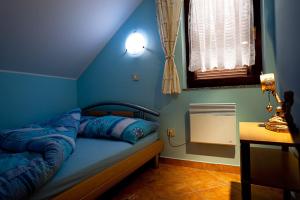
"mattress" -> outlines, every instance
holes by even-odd
[[[121,141],[101,139],[78,138],[76,141],[76,146],[75,150],[71,156],[66,160],[61,168],[57,173],[50,181],[32,195],[31,200],[43,199],[47,199],[56,195],[78,183],[89,177],[90,177],[100,172],[116,163],[121,160],[122,160],[135,152],[140,150],[154,142],[158,139],[158,133],[153,133],[143,138],[133,145],[129,143]]]

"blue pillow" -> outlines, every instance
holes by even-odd
[[[129,118],[117,116],[103,116],[105,117],[91,118],[83,118],[81,121],[79,136],[83,137],[94,138],[102,138],[117,139],[121,140],[126,141],[133,144],[137,142],[140,139],[144,137],[157,130],[158,127],[158,123],[145,120],[136,118]]]

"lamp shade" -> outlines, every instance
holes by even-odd
[[[274,74],[272,73],[268,73],[270,74],[264,74],[260,76],[261,86],[263,92],[268,91],[274,92],[276,91],[275,78]]]
[[[144,51],[145,49],[146,41],[144,37],[141,33],[135,32],[131,34],[130,34],[127,39],[125,45],[126,49],[129,54],[133,56],[137,56],[141,55]]]

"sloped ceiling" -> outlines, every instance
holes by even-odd
[[[78,78],[81,74],[124,22],[141,2],[143,0],[25,0],[4,0],[0,2],[0,70],[5,70],[32,73],[73,78]]]

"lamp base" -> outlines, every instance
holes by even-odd
[[[285,133],[289,132],[288,124],[287,123],[283,118],[278,116],[273,116],[275,117],[270,118],[268,122],[265,122],[265,128],[272,131],[279,132],[285,132]]]
[[[271,131],[286,133],[290,132],[289,131],[288,126],[286,125],[272,124],[268,122],[265,123],[265,128]]]

